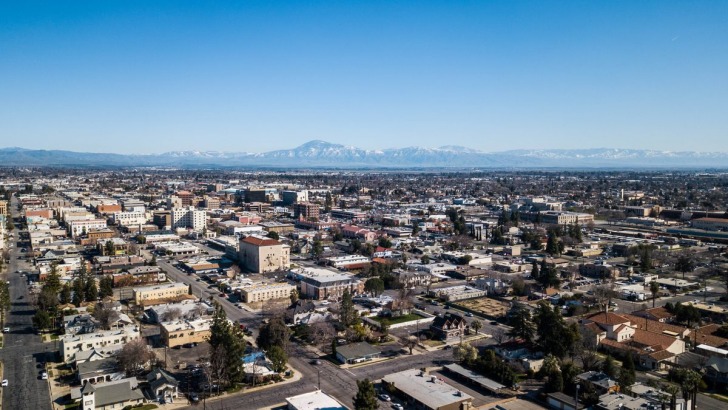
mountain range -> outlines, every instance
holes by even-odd
[[[292,149],[278,150],[260,153],[241,152],[193,151],[175,151],[158,154],[131,154],[89,153],[58,150],[34,150],[14,147],[0,149],[0,164],[7,166],[108,166],[125,167],[129,166],[198,167],[265,167],[386,168],[669,168],[728,168],[728,153],[716,152],[681,152],[606,148],[580,149],[515,150],[498,152],[485,152],[465,147],[448,145],[437,148],[410,147],[391,149],[371,150],[314,140]]]

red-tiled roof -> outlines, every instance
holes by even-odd
[[[245,237],[242,241],[252,245],[259,246],[270,246],[277,245],[280,243],[279,242],[273,239],[266,239],[258,238],[251,236]]]
[[[600,312],[589,317],[588,319],[600,324],[610,325],[621,324],[630,322],[630,320],[623,316],[609,312],[605,313],[606,312]]]

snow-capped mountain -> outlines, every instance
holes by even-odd
[[[314,140],[292,149],[270,151],[261,153],[206,151],[176,151],[159,154],[131,155],[100,153],[88,153],[54,150],[32,150],[20,148],[0,148],[0,164],[11,166],[166,166],[193,167],[279,167],[396,168],[633,168],[728,168],[728,153],[716,152],[680,152],[605,148],[570,150],[549,149],[545,150],[531,150],[527,149],[498,152],[485,152],[465,147],[448,145],[437,148],[412,147],[371,150]]]

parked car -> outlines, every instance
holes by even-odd
[[[47,380],[48,378],[48,373],[46,372],[42,372],[41,377],[42,380]]]
[[[391,397],[386,394],[380,394],[379,397],[380,400],[388,402],[391,401]]]
[[[3,379],[1,383],[0,382],[0,386],[5,387],[9,386],[8,385],[8,381],[7,379]]]

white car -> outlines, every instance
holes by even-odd
[[[47,372],[43,372],[41,375],[41,379],[43,380],[47,380],[48,378],[48,374]]]
[[[0,382],[0,386],[5,387],[9,386],[8,385],[8,381],[7,379],[3,379],[1,383]]]
[[[3,329],[3,333],[8,333],[10,332],[10,328],[8,327],[4,327]]]
[[[398,410],[403,410],[404,408],[401,404],[397,403],[393,403],[395,404],[392,404],[392,408]]]

